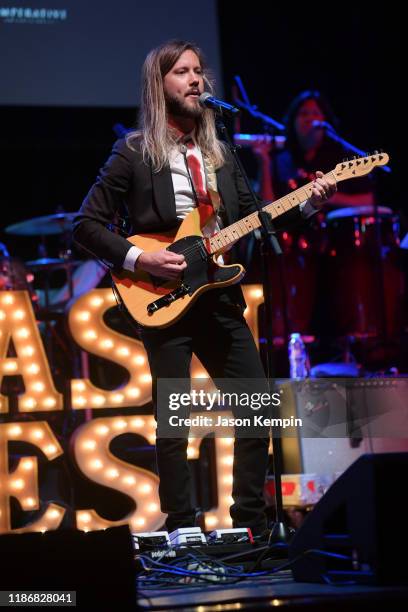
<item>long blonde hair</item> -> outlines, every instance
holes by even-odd
[[[139,129],[128,134],[126,143],[132,148],[132,139],[139,138],[143,159],[147,163],[151,160],[154,171],[158,172],[168,163],[170,150],[176,145],[176,134],[168,125],[166,104],[163,81],[165,76],[171,69],[183,53],[187,50],[191,50],[197,55],[204,73],[204,81],[207,91],[213,92],[213,80],[209,73],[205,71],[205,61],[202,51],[194,43],[176,40],[171,40],[152,50],[147,56],[142,69],[142,96],[139,123]],[[196,121],[195,139],[202,152],[210,161],[216,170],[225,163],[225,146],[217,137],[213,113],[210,109],[205,109]]]

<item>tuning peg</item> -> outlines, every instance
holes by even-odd
[[[380,154],[379,153],[379,151],[378,150],[374,150],[373,154],[376,155]]]

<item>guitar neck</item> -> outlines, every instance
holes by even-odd
[[[258,212],[254,212],[229,226],[221,230],[207,241],[208,248],[211,254],[213,254],[228,246],[258,228],[261,224],[258,216]],[[261,208],[271,214],[272,220],[277,218],[304,202],[311,197],[313,182],[310,182],[287,195],[273,202],[268,203]],[[330,175],[338,181],[342,179],[334,175],[334,170],[323,176],[326,178]]]

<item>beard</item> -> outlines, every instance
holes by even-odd
[[[192,119],[196,119],[202,116],[204,110],[199,103],[198,99],[196,100],[196,104],[190,105],[174,97],[165,94],[165,98],[166,102],[167,110],[170,115],[186,118]]]

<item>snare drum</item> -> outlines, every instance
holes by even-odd
[[[403,284],[403,276],[399,261],[399,227],[398,218],[391,209],[383,206],[378,206],[376,219],[374,206],[346,207],[331,212],[326,216],[328,229],[328,275],[326,279],[335,336],[350,335],[357,337],[372,337],[384,335],[389,338],[398,336],[402,322]]]

